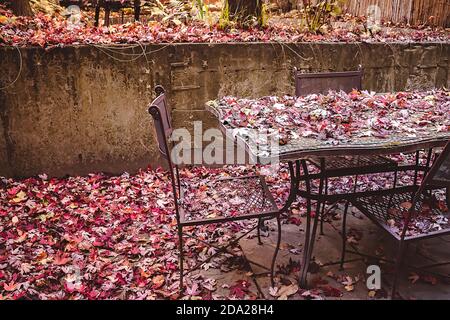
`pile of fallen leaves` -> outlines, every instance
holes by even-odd
[[[186,23],[174,24],[169,21],[165,22],[152,21],[147,24],[131,23],[95,28],[86,18],[74,24],[60,16],[53,17],[39,13],[32,17],[14,17],[11,12],[0,7],[0,45],[27,46],[38,46],[47,47],[77,44],[102,44],[139,43],[167,43],[196,42],[209,43],[238,42],[316,42],[324,41],[339,42],[449,42],[450,34],[444,30],[418,29],[414,30],[390,29],[381,31],[372,36],[359,29],[337,28],[323,35],[304,32],[293,26],[275,25],[260,29],[256,28],[245,30],[238,29],[222,30],[215,25],[211,26],[199,21],[186,21]]]
[[[168,175],[160,170],[147,170],[132,176],[127,174],[111,177],[101,174],[93,174],[83,177],[71,177],[62,179],[48,178],[44,175],[23,180],[0,179],[0,299],[81,299],[135,299],[180,298],[178,291],[178,260],[176,223]],[[220,244],[231,238],[232,234],[246,228],[245,222],[227,225],[200,227],[192,230],[199,237]],[[215,280],[198,275],[188,277],[185,295],[209,299],[214,298]],[[186,263],[191,266],[213,254],[214,250],[195,240],[187,240],[185,244]],[[218,268],[225,271],[230,270],[237,263],[228,256],[219,256],[208,263],[204,268]],[[181,174],[184,179],[203,175],[201,169],[183,170]]]
[[[233,97],[225,97],[217,101],[210,102],[211,106],[220,113],[220,121],[228,128],[247,130],[267,131],[268,135],[276,135],[280,145],[307,139],[314,139],[315,143],[338,144],[369,138],[383,139],[395,136],[407,138],[418,137],[440,134],[446,134],[450,132],[450,93],[446,90],[436,90],[424,92],[402,92],[391,94],[376,94],[365,91],[361,92],[355,91],[350,93],[330,91],[327,95],[313,94],[296,98],[291,96],[279,97],[265,97],[258,99],[240,99]]]
[[[405,233],[405,237],[414,236],[438,231],[450,228],[449,214],[447,205],[445,200],[436,199],[434,196],[430,199],[426,198],[419,202],[418,208],[416,209]],[[410,214],[410,210],[413,204],[409,201],[394,205],[388,209],[389,218],[387,222],[392,231],[401,236],[403,230],[405,225],[405,217]]]
[[[201,299],[252,299],[257,297],[249,288],[252,284],[246,280],[240,280],[233,284],[223,284],[219,290],[217,281],[205,271],[216,269],[223,274],[235,269],[246,270],[245,259],[240,259],[228,254],[215,257],[202,266],[203,272],[189,274],[185,280],[186,288],[179,294],[178,245],[176,222],[170,181],[166,171],[148,169],[133,175],[108,176],[101,173],[63,178],[48,178],[45,174],[21,180],[0,178],[0,299],[178,299],[182,298]],[[262,169],[257,167],[234,166],[217,169],[200,167],[182,169],[180,173],[183,184],[198,188],[196,195],[200,204],[199,209],[205,211],[203,199],[216,197],[218,190],[205,188],[209,181],[229,177],[246,176]],[[241,221],[232,223],[191,228],[184,230],[206,241],[219,245],[227,243],[232,237],[253,227],[256,221]],[[283,164],[279,170],[268,175],[266,180],[278,206],[282,207],[289,193],[289,173]],[[191,267],[200,261],[204,261],[217,251],[196,240],[185,238],[185,265]],[[386,186],[392,178],[387,175],[375,178],[371,176],[361,176],[358,185],[362,188],[374,189]],[[283,223],[301,224],[300,217],[306,213],[305,199],[299,199],[292,207],[291,211]],[[341,296],[339,291],[321,282],[317,287],[318,291],[308,291],[301,293],[304,298],[318,298],[317,293],[326,296]],[[354,180],[344,177],[330,183],[330,192],[341,192],[352,187]],[[271,289],[271,296],[285,298],[298,291],[298,287],[282,286]],[[280,274],[298,275],[299,265],[281,267]],[[405,174],[399,176],[399,184],[410,184],[413,177]],[[188,196],[188,205],[195,206],[194,197]],[[232,249],[238,256],[242,254],[238,246]],[[291,248],[291,254],[299,254],[298,248]],[[242,201],[236,193],[232,201]],[[399,155],[399,158],[411,158]]]

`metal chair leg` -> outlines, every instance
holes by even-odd
[[[273,288],[274,286],[274,282],[275,264],[276,260],[279,250],[281,242],[281,221],[280,216],[277,216],[277,222],[278,234],[277,243],[272,261],[271,266],[271,284]]]
[[[399,247],[399,251],[396,263],[395,270],[391,294],[391,299],[395,299],[396,295],[396,291],[398,283],[398,277],[401,270],[401,267],[403,263],[404,254],[406,247],[403,240],[402,242],[401,240]]]
[[[261,230],[263,222],[261,218],[258,221],[257,232],[258,244],[261,245],[263,244],[261,238]]]
[[[179,246],[179,251],[180,251],[179,255],[179,259],[180,277],[180,282],[179,289],[181,293],[183,290],[183,279],[184,269],[183,258],[184,260],[183,253],[183,240],[182,227],[180,227],[178,228]]]
[[[304,281],[303,283],[303,278],[304,270],[309,268],[307,267],[310,267],[306,264],[308,263],[307,258],[309,250],[310,241],[311,223],[311,201],[308,197],[307,200],[307,211],[306,222],[305,239],[304,243],[302,261],[301,265],[301,269],[299,279],[299,283],[300,287],[306,287]]]
[[[417,186],[418,174],[419,168],[418,168],[420,164],[420,151],[418,150],[415,155],[415,164],[414,177],[413,182],[414,180],[414,186]]]
[[[306,288],[307,286],[307,276],[312,256],[313,252],[314,244],[316,238],[316,234],[318,225],[318,216],[317,214],[314,218],[311,233],[307,250],[306,255],[304,266],[302,270],[300,281],[301,287]]]
[[[351,201],[347,200],[345,205],[343,218],[342,225],[342,248],[340,266],[340,270],[343,270],[345,261],[346,249],[347,240],[346,227],[347,218],[350,202]],[[355,174],[355,180],[353,189],[353,193],[356,193],[358,185],[358,180],[359,176]]]
[[[343,270],[344,268],[344,264],[346,252],[346,245],[347,241],[346,230],[346,224],[347,216],[349,205],[349,201],[347,201],[345,206],[342,224],[342,248],[340,266],[340,270]]]
[[[311,181],[309,175],[308,168],[305,160],[302,160],[301,162],[306,180],[305,178],[306,187],[306,191],[308,195],[306,198],[307,204],[306,229],[305,234],[305,240],[304,244],[303,253],[302,264],[300,272],[299,283],[300,287],[306,288],[306,280],[309,267],[310,259],[311,254],[318,222],[319,215],[320,205],[322,198],[322,193],[323,187],[324,177],[320,177],[319,193],[317,203],[316,213],[313,220],[313,226],[311,231],[311,221],[312,205],[310,196],[311,192]],[[324,172],[324,162],[322,159],[321,164],[321,172]]]
[[[325,177],[321,176],[320,179],[316,212],[315,216],[314,214],[313,224],[310,237],[307,241],[308,245],[304,250],[306,250],[306,256],[304,259],[304,265],[301,272],[300,283],[302,287],[307,287],[307,276],[310,262],[312,257],[315,239],[318,225],[319,216],[320,209],[322,204],[325,204],[325,200],[322,195],[324,184]],[[321,160],[321,172],[324,172],[325,168],[325,164],[324,160]],[[305,173],[308,174],[307,168],[305,162]],[[310,192],[310,188],[308,186],[307,190]],[[308,216],[310,215],[310,212],[307,212]],[[307,206],[310,207],[310,202]],[[308,224],[311,222],[309,220]],[[306,182],[309,183],[309,181]]]
[[[320,235],[324,235],[323,225],[325,216],[326,202],[327,201],[325,200],[324,200],[322,204],[321,214],[320,219]],[[325,199],[327,199],[326,198],[328,194],[328,178],[325,178],[325,191],[324,189],[325,195]]]
[[[396,169],[394,173],[393,189],[396,189],[397,185],[398,175],[398,170]],[[388,204],[388,208],[391,208],[392,204],[392,201],[395,193],[393,191],[391,195],[392,196],[390,196]]]

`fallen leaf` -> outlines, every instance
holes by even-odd
[[[158,289],[164,285],[165,279],[163,275],[160,275],[153,277],[152,281],[153,285],[152,287],[155,289]]]
[[[370,298],[374,298],[376,295],[376,291],[374,290],[370,290],[368,293],[368,297]]]
[[[438,279],[434,276],[430,275],[424,275],[422,278],[424,282],[428,283],[432,285],[436,285],[438,283]]]
[[[13,282],[12,280],[9,284],[5,282],[3,285],[4,290],[9,291],[9,292],[13,291],[17,289],[18,284]]]
[[[278,300],[287,300],[288,297],[297,293],[299,289],[297,285],[293,284],[292,284],[288,286],[281,286],[277,293],[278,297],[279,297]]]
[[[330,297],[342,297],[343,295],[342,291],[330,285],[321,285],[317,287],[322,290],[325,296]]]
[[[25,192],[21,191],[18,193],[17,193],[15,198],[13,198],[13,202],[18,203],[23,201],[27,199],[27,196]]]
[[[412,283],[414,284],[415,283],[420,279],[420,276],[416,273],[412,272],[408,278],[411,282]]]
[[[67,264],[70,260],[71,259],[66,256],[62,254],[63,255],[59,254],[61,255],[56,255],[54,259],[54,264],[59,265],[63,265]]]
[[[350,284],[348,285],[347,285],[344,287],[347,292],[355,291],[354,290],[354,285]]]

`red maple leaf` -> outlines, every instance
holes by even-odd
[[[317,287],[320,288],[323,292],[325,296],[330,297],[341,297],[343,294],[341,290],[330,285],[321,285]]]
[[[237,298],[242,299],[249,293],[249,288],[251,285],[252,284],[245,280],[238,280],[235,285],[234,285],[229,288],[230,292],[230,296],[233,296]]]

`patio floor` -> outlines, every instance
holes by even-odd
[[[378,291],[372,291],[367,288],[366,283],[367,274],[366,269],[369,263],[357,255],[347,253],[344,270],[339,270],[339,265],[341,250],[341,239],[340,235],[341,225],[340,213],[337,217],[324,224],[324,235],[318,234],[313,254],[317,265],[324,265],[308,275],[308,290],[299,290],[297,294],[288,295],[288,299],[384,299],[390,291],[392,265],[386,263],[380,264],[381,272],[382,289]],[[358,213],[355,208],[353,214],[349,216],[347,226],[352,235],[350,241],[357,251],[390,259],[395,258],[395,250],[397,243],[392,240],[382,231],[377,228],[365,217]],[[449,279],[435,277],[430,274],[416,273],[412,270],[404,268],[400,278],[399,294],[405,299],[448,299],[450,295]],[[411,245],[408,251],[406,260],[408,264],[419,266],[437,262],[450,261],[450,238],[441,237],[428,240]],[[291,224],[283,225],[282,242],[277,264],[284,267],[289,264],[289,260],[299,263],[303,253],[294,249],[302,247],[304,235],[303,224],[306,219],[302,218],[302,225],[298,226]],[[270,232],[269,236],[262,241],[266,244],[262,246],[257,244],[257,238],[241,240],[240,244],[246,257],[251,260],[269,266],[272,254],[276,241],[276,232]],[[279,292],[283,290],[289,293],[294,292],[298,277],[298,268],[294,268],[290,273],[277,276]],[[282,292],[277,295],[270,291],[270,278],[265,276],[256,277],[257,287],[261,289],[260,294],[267,299],[284,299]],[[449,267],[443,267],[432,269],[443,274],[450,275]],[[252,265],[252,271],[256,274],[263,272],[262,268]]]
[[[289,215],[288,221],[283,221],[281,249],[277,261],[276,288],[271,288],[269,276],[259,274],[263,270],[247,263],[243,257],[269,266],[275,246],[276,234],[273,221],[266,222],[272,230],[263,236],[264,245],[258,245],[254,231],[233,249],[241,258],[219,256],[185,278],[185,288],[180,296],[178,289],[178,256],[175,217],[169,191],[169,180],[163,171],[146,170],[135,175],[109,176],[94,174],[84,177],[71,177],[63,179],[49,179],[44,175],[23,180],[0,179],[0,299],[242,299],[383,299],[389,290],[391,265],[381,265],[382,287],[387,290],[371,291],[365,285],[367,262],[362,260],[348,262],[344,271],[340,271],[338,264],[341,246],[340,230],[342,205],[334,212],[335,216],[324,225],[325,235],[318,236],[314,252],[316,265],[325,265],[308,276],[310,287],[306,290],[297,287],[305,224],[304,204],[300,198]],[[351,242],[359,251],[392,259],[396,244],[354,209],[347,222]],[[400,292],[405,299],[449,299],[450,286],[443,280],[430,275],[411,273],[405,269],[401,277]],[[438,238],[410,246],[408,261],[421,265],[433,261],[450,261],[450,238]],[[195,229],[196,233],[219,243],[225,242],[234,234],[244,231],[253,224],[242,223],[219,227]],[[287,177],[283,170],[276,178],[268,179],[273,193],[277,195],[277,201],[282,203],[288,191]],[[204,259],[211,253],[205,245],[191,241],[185,243],[185,251],[192,265],[195,260]],[[207,177],[223,170],[198,168],[181,172],[184,178]],[[242,175],[243,169],[229,168],[229,173]],[[449,275],[449,269],[443,266],[441,272]],[[347,260],[353,260],[358,257],[347,254]]]

